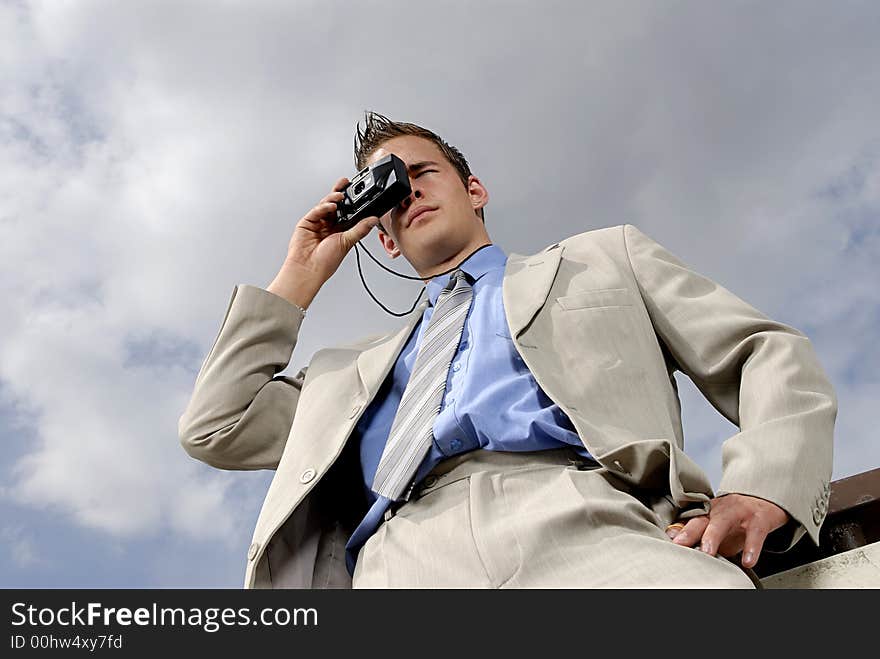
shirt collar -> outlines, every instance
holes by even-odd
[[[468,275],[470,281],[473,285],[481,278],[490,271],[505,267],[507,257],[503,250],[495,244],[491,244],[473,254],[458,267]],[[427,285],[428,298],[431,306],[435,304],[440,293],[448,283],[451,273],[432,278]]]

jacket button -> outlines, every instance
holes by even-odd
[[[814,523],[818,526],[822,522],[823,516],[821,512],[817,509],[814,509],[813,514],[813,519]]]
[[[256,556],[258,552],[259,548],[259,544],[255,542],[251,544],[248,550],[247,555],[249,560],[253,560]]]
[[[316,474],[315,470],[311,468],[308,468],[301,474],[300,479],[301,483],[306,484],[313,480]]]

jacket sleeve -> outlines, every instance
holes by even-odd
[[[832,444],[837,402],[833,388],[818,361],[810,341],[797,330],[770,319],[716,283],[692,270],[668,251],[631,225],[623,226],[624,242],[630,263],[655,330],[681,368],[715,408],[740,429],[722,445],[722,478],[717,494],[738,493],[763,498],[783,508],[791,517],[789,524],[769,535],[765,547],[772,551],[786,551],[806,532],[818,545],[820,526],[826,513],[832,467]]]
[[[302,312],[282,298],[257,287],[241,285],[234,289],[220,331],[198,374],[190,400],[178,423],[179,441],[189,455],[217,468],[241,470],[276,468],[283,452],[303,383],[305,368],[293,378],[275,375],[288,366],[303,317]]]

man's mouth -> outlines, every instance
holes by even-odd
[[[407,222],[407,226],[410,226],[413,222],[424,214],[432,211],[436,209],[425,206],[415,208],[408,218]]]

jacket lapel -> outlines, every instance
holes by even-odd
[[[502,294],[506,315],[512,338],[516,339],[529,324],[544,304],[555,279],[564,247],[558,243],[533,256],[527,256],[511,253],[508,258],[503,281]]]
[[[556,276],[564,247],[557,243],[536,254],[529,256],[512,253],[508,257],[503,280],[502,292],[505,310],[512,337],[516,338],[528,325],[544,304]],[[389,373],[415,326],[421,319],[428,302],[424,300],[411,315],[406,325],[397,332],[380,338],[363,350],[357,358],[357,369],[360,377],[366,404],[370,402]]]
[[[360,378],[363,391],[365,405],[372,401],[382,383],[396,362],[398,356],[405,345],[415,325],[419,322],[429,302],[423,301],[411,315],[406,325],[397,332],[380,338],[373,344],[366,347],[357,357],[357,370]]]
[[[422,313],[427,304],[426,300],[412,314],[405,326],[393,334],[386,335],[355,349],[361,349],[356,358],[348,355],[352,349],[331,349],[315,353],[306,378],[321,378],[317,389],[305,387],[290,432],[290,438],[264,502],[254,537],[270,538],[307,493],[302,489],[303,475],[309,471],[322,470],[339,455],[359,419],[378,391],[383,381],[394,365],[412,330],[422,317]],[[339,419],[337,424],[328,424],[327,419]],[[312,441],[316,435],[321,437],[323,441]]]

